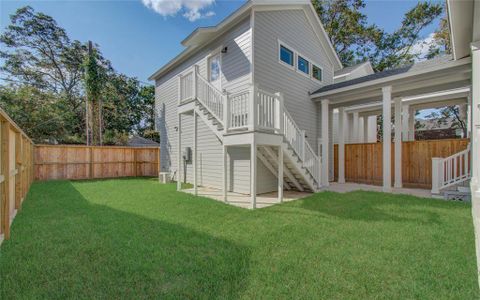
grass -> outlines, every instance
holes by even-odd
[[[0,299],[46,298],[51,299],[78,298],[86,299],[105,298],[159,298],[163,299],[258,298],[286,299],[297,298],[336,299],[479,299],[470,205],[404,196],[369,192],[342,194],[325,192],[300,200],[253,211],[230,206],[216,201],[176,192],[175,185],[161,185],[151,178],[96,181],[54,181],[34,184],[12,227],[12,238],[1,245],[0,252]]]

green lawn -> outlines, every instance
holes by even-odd
[[[304,199],[253,211],[230,206],[216,201],[176,192],[175,185],[161,185],[151,178],[76,182],[56,181],[34,184],[12,227],[12,239],[1,244],[0,253],[0,299],[127,298],[191,298],[198,299],[221,298],[258,298],[281,299],[303,298],[326,299],[479,299],[470,205],[371,192],[357,192],[346,194],[320,193]]]

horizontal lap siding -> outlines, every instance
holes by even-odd
[[[222,54],[222,88],[231,93],[241,90],[251,83],[251,39],[250,20],[246,18],[233,28],[220,36],[166,75],[156,80],[156,91],[157,129],[160,133],[161,139],[161,171],[173,173],[177,171],[177,136],[178,118],[177,114],[178,96],[178,74],[195,64],[199,65],[199,71],[202,77],[207,78],[207,56],[213,51],[221,46],[229,48],[226,54]],[[220,188],[223,180],[222,169],[223,169],[222,146],[215,135],[199,117],[198,136],[198,158],[199,162],[198,181],[201,185]],[[182,117],[182,148],[193,145],[193,118],[191,115]],[[249,182],[239,178],[249,177],[248,171],[240,167],[237,171],[239,180],[239,190],[249,190]],[[193,182],[191,163],[187,168],[187,182]]]
[[[303,10],[288,10],[284,11],[278,11],[256,12],[254,19],[254,65],[254,79],[256,84],[268,90],[276,92],[278,91],[284,93],[285,106],[301,129],[306,130],[307,138],[313,149],[317,150],[317,138],[320,134],[319,109],[310,99],[308,93],[333,82],[333,67],[329,61],[325,52],[311,26]],[[323,83],[318,82],[304,76],[278,62],[278,39],[285,43],[316,63],[323,69]]]

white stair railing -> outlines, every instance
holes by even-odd
[[[445,158],[432,158],[432,194],[439,194],[441,190],[446,188],[463,182],[471,178],[470,159],[470,144],[467,149]]]
[[[197,80],[196,97],[198,101],[202,103],[217,120],[223,125],[224,105],[227,102],[226,95],[221,92],[216,88],[209,82],[202,77],[197,75]]]

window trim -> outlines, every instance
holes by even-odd
[[[297,52],[296,59],[297,57],[296,62],[297,66],[295,69],[297,72],[306,77],[311,77],[311,68],[312,64],[311,60],[310,60],[303,55]],[[308,64],[308,73],[306,73],[303,71],[299,69],[298,64],[298,60],[301,58],[307,62]]]
[[[324,75],[323,68],[316,64],[317,63],[312,63],[312,70],[311,75],[312,79],[318,82],[323,82]],[[321,74],[321,78],[320,80],[314,77],[313,74],[313,68],[314,66],[318,68],[319,69],[320,69]]]
[[[293,48],[279,40],[278,41],[278,53],[277,58],[279,63],[293,70],[295,69],[296,65],[296,52]],[[291,65],[281,60],[281,48],[283,47],[291,51],[293,56],[293,65]]]
[[[294,47],[290,47],[290,46],[279,39],[277,39],[277,59],[280,64],[300,74],[305,77],[309,78],[313,81],[319,83],[324,83],[324,68],[319,64],[312,60],[308,57],[297,51]],[[281,48],[282,46],[289,50],[293,52],[293,65],[288,64],[281,60]],[[298,57],[300,57],[307,61],[309,65],[308,68],[308,74],[298,69]],[[313,75],[313,67],[314,65],[321,70],[321,74],[322,78],[321,80],[316,79]]]

